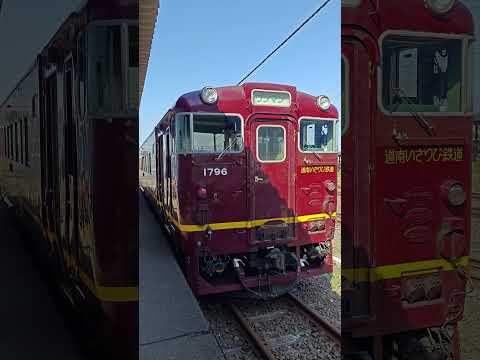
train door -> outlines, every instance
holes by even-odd
[[[374,265],[368,255],[371,254],[370,233],[371,209],[370,205],[371,183],[370,172],[373,168],[370,157],[370,146],[371,142],[370,131],[370,123],[372,88],[374,82],[370,78],[373,73],[368,51],[364,44],[355,38],[343,38],[342,43],[342,130],[342,159],[342,200],[342,228],[341,232],[342,246],[342,312],[346,319],[368,317],[370,312],[369,272],[364,271]]]
[[[295,222],[291,220],[296,215],[295,206],[295,149],[296,129],[294,123],[286,119],[257,117],[250,121],[250,140],[251,138],[249,171],[250,187],[250,220],[257,220],[272,219],[261,226],[253,227],[250,238],[251,244],[272,240],[287,240],[295,237]]]
[[[65,63],[64,82],[64,109],[65,113],[64,132],[64,145],[63,154],[65,161],[64,177],[65,189],[65,223],[65,240],[70,256],[75,257],[78,265],[79,250],[78,241],[78,221],[79,217],[78,198],[77,156],[76,131],[76,126],[73,97],[74,92],[73,61],[71,55]]]
[[[60,227],[59,218],[59,193],[58,170],[58,150],[57,127],[57,80],[56,71],[45,79],[44,118],[44,127],[42,133],[43,140],[42,159],[42,171],[44,175],[45,182],[42,190],[46,205],[47,225],[49,232],[58,236]]]
[[[156,184],[155,193],[157,200],[163,199],[163,183],[164,179],[163,162],[164,157],[163,140],[163,135],[155,131],[155,139],[156,153],[155,151],[156,157]]]
[[[42,191],[42,197],[44,200],[45,218],[44,225],[46,225],[54,261],[53,262],[54,269],[60,277],[64,277],[68,274],[65,273],[67,267],[64,259],[62,247],[60,244],[61,238],[60,201],[60,182],[59,180],[60,172],[58,146],[58,119],[57,112],[58,106],[57,73],[55,69],[45,74],[42,81],[43,87],[43,117],[41,133],[41,141],[42,147],[41,151]]]

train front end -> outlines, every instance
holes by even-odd
[[[164,172],[172,171],[171,183],[164,187],[165,199],[171,198],[168,216],[176,234],[176,245],[183,258],[191,286],[197,295],[245,290],[260,298],[275,297],[291,289],[300,278],[332,272],[332,242],[334,235],[336,210],[337,162],[336,142],[337,112],[326,97],[315,97],[297,91],[295,87],[270,84],[251,83],[236,87],[208,88],[182,96],[178,101],[172,114],[169,133],[175,133],[170,142],[175,150],[171,165],[167,163]],[[161,147],[166,148],[163,139]]]

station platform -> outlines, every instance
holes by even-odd
[[[15,222],[6,202],[0,196],[0,279],[2,286],[0,301],[0,359],[31,360],[49,360],[53,359],[72,360],[88,360],[85,356],[81,354],[80,347],[61,314],[57,310],[51,293],[47,284],[40,274],[18,231],[15,227]]]
[[[139,193],[139,209],[140,277],[139,328],[139,360],[215,360],[225,359],[213,335],[209,333],[209,325],[202,312],[174,256],[157,220],[149,206],[142,192]]]

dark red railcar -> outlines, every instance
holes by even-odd
[[[471,12],[459,1],[416,0],[388,1],[342,0],[342,98],[343,102],[342,151],[344,155],[342,161],[342,329],[345,336],[344,353],[366,351],[376,359],[445,358],[450,355],[459,360],[457,323],[462,317],[466,283],[465,272],[469,254],[472,142],[471,55],[474,27]]]
[[[49,266],[62,291],[87,323],[89,335],[100,343],[111,345],[116,358],[135,358],[138,345],[138,189],[137,165],[138,97],[138,1],[85,1],[83,6],[67,18],[47,45],[42,50],[27,73],[0,106],[0,132],[2,148],[0,152],[0,191],[12,202],[24,225],[29,229],[40,259]]]
[[[154,176],[156,180],[146,185],[146,192],[156,203],[186,271],[187,278],[195,294],[200,295],[246,289],[263,298],[277,295],[294,285],[300,278],[332,272],[331,242],[334,236],[336,207],[337,158],[336,143],[338,113],[327,97],[315,97],[299,91],[293,86],[257,83],[250,83],[239,86],[208,88],[183,95],[163,118],[155,129],[152,140],[142,146],[144,174]],[[153,150],[154,170],[148,165]]]

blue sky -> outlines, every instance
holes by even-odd
[[[324,0],[302,0],[298,1],[258,0],[227,1],[213,0],[198,1],[192,0],[162,0],[160,6],[152,46],[149,65],[140,107],[140,145],[181,94],[200,89],[206,85],[219,86],[235,84],[289,34],[322,4]],[[300,90],[314,95],[327,94],[336,106],[340,109],[340,0],[333,0],[258,70],[247,81],[282,83],[296,86]]]

